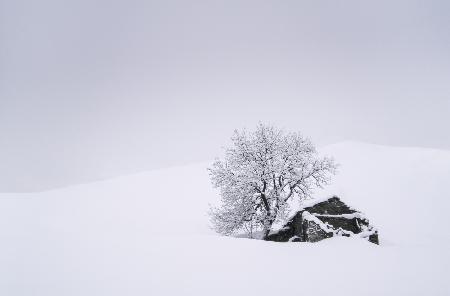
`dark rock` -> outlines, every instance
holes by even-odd
[[[318,216],[316,217],[322,221],[322,222],[327,223],[333,226],[333,228],[337,229],[341,228],[345,230],[350,231],[354,233],[358,233],[361,231],[360,226],[359,219],[355,218],[349,219],[341,217],[330,217]]]
[[[270,235],[267,240],[278,242],[317,242],[335,236],[360,237],[369,241],[375,244],[379,244],[378,236],[378,232],[361,213],[351,208],[344,203],[337,197],[333,197],[325,201],[319,202],[311,206],[305,208],[299,211],[286,223],[282,229]]]
[[[369,236],[369,241],[375,244],[379,245],[378,232],[376,231],[375,233]]]
[[[357,212],[346,205],[346,204],[341,201],[338,197],[335,196],[325,201],[320,202],[312,206],[303,209],[313,214],[322,214],[333,215],[352,214]]]
[[[322,240],[333,236],[333,232],[328,232],[322,229],[319,224],[318,224],[313,221],[309,221],[305,220],[304,224],[303,222],[304,228],[303,241],[312,242],[317,242]]]

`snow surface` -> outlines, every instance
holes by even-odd
[[[209,228],[207,215],[208,203],[217,201],[217,192],[211,187],[205,163],[156,171],[34,194],[0,194],[0,295],[96,295],[289,295],[433,295],[450,295],[448,276],[450,269],[450,233],[446,231],[450,202],[450,152],[430,149],[388,147],[348,142],[325,147],[322,153],[334,156],[341,165],[332,185],[316,194],[318,198],[336,194],[347,204],[363,212],[380,233],[381,245],[377,246],[361,239],[339,237],[316,243],[276,243],[216,236]]]

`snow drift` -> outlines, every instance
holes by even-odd
[[[213,190],[204,164],[161,170],[34,194],[0,194],[0,295],[257,295],[295,295],[311,293],[317,295],[448,295],[450,291],[447,275],[450,265],[450,233],[446,230],[449,208],[450,152],[430,149],[388,147],[347,142],[325,147],[321,153],[333,156],[341,166],[332,184],[324,190],[315,192],[317,197],[337,194],[350,204],[367,215],[380,232],[380,247],[362,240],[347,238],[333,238],[315,244],[305,243],[276,243],[216,236],[209,228],[207,215],[208,203],[217,201],[217,192]]]

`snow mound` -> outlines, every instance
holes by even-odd
[[[34,194],[0,194],[0,295],[228,295],[293,295],[297,294],[332,295],[448,295],[450,288],[446,275],[450,264],[450,234],[445,231],[446,216],[449,211],[450,152],[437,150],[414,148],[397,148],[347,142],[322,148],[322,153],[333,156],[342,166],[330,187],[315,193],[318,198],[338,195],[351,205],[365,213],[380,231],[381,245],[377,246],[363,240],[347,238],[332,238],[315,244],[305,243],[276,243],[216,236],[210,229],[207,215],[208,203],[214,203],[219,194],[211,188],[205,164],[161,170],[99,182]]]

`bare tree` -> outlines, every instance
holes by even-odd
[[[255,132],[235,131],[232,140],[232,147],[226,150],[225,160],[216,159],[209,170],[212,182],[215,187],[220,189],[221,197],[221,204],[211,209],[211,220],[217,232],[226,235],[230,235],[239,231],[253,232],[258,229],[263,231],[263,239],[267,239],[274,222],[284,219],[289,209],[289,202],[295,200],[300,200],[310,197],[313,189],[327,184],[330,175],[335,173],[336,166],[332,158],[320,158],[310,140],[304,138],[298,133],[287,133],[272,126],[259,123]]]

